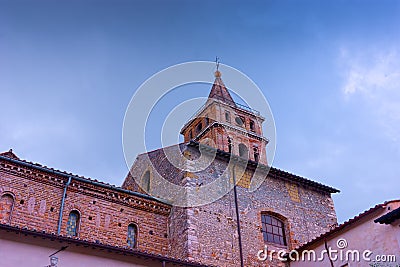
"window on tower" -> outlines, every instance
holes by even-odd
[[[209,125],[209,118],[207,115],[205,119],[205,124],[208,125]]]
[[[226,122],[230,122],[231,121],[230,117],[230,113],[227,111],[225,111],[225,120]]]
[[[193,135],[191,129],[189,133],[189,138],[190,140],[193,139]]]
[[[253,120],[250,120],[250,125],[249,123],[250,129],[251,131],[255,131],[255,124]]]
[[[230,137],[228,137],[228,152],[231,153],[232,153],[232,141]]]
[[[258,162],[259,160],[259,155],[258,148],[256,147],[253,148],[254,154],[254,161]]]
[[[244,117],[238,116],[235,118],[235,122],[238,124],[236,125],[243,126],[245,121]]]
[[[201,133],[200,132],[202,129],[202,123],[199,123],[196,128],[197,133]]]
[[[283,221],[269,214],[263,214],[261,215],[262,227],[262,232],[264,241],[286,246],[286,241]]]

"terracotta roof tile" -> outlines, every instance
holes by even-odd
[[[211,98],[216,99],[233,106],[237,106],[236,105],[229,92],[222,80],[220,76],[216,76],[215,80],[209,95],[208,97]]]
[[[376,223],[385,224],[390,224],[395,221],[395,220],[400,219],[400,207],[380,217],[373,221]]]

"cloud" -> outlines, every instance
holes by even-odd
[[[359,97],[362,102],[366,104],[367,110],[365,110],[375,121],[382,129],[385,134],[394,141],[399,142],[398,135],[400,131],[400,51],[397,49],[391,49],[387,51],[372,51],[367,49],[364,51],[350,51],[347,49],[341,49],[340,61],[344,77],[344,83],[342,89],[344,95],[349,99]]]

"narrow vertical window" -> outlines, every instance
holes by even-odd
[[[275,217],[267,214],[262,214],[261,216],[262,224],[262,228],[263,238],[265,242],[269,242],[278,244],[282,245],[286,245],[285,233],[284,228],[284,224],[282,221]]]
[[[135,224],[131,224],[128,226],[127,239],[127,244],[129,248],[136,248],[137,238],[137,228]]]
[[[189,138],[190,140],[194,138],[193,137],[192,130],[190,130],[189,134]]]
[[[146,171],[144,175],[143,174],[142,183],[142,189],[146,192],[148,193],[150,190],[150,185],[151,181],[150,176],[150,171]]]
[[[74,210],[70,212],[68,219],[66,231],[68,236],[72,236],[73,237],[77,236],[79,224],[80,217],[78,211]]]
[[[259,155],[258,148],[256,147],[253,148],[254,152],[254,161],[258,162],[259,160]]]
[[[250,129],[251,131],[255,131],[255,125],[253,120],[250,120],[250,124],[248,125],[250,125]]]
[[[208,115],[206,115],[205,122],[206,125],[209,125],[209,119]]]
[[[197,133],[199,133],[202,129],[202,123],[199,123],[196,128]]]
[[[232,153],[232,141],[230,137],[228,137],[228,152],[231,153]]]
[[[11,215],[14,204],[14,197],[10,194],[6,194],[3,194],[0,199],[0,223],[5,224],[6,224],[10,223]]]
[[[230,113],[227,111],[225,111],[225,120],[226,122],[230,122],[231,121],[230,118]]]

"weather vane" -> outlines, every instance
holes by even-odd
[[[216,64],[216,66],[217,72],[219,69],[220,60],[219,62],[220,58],[218,57],[217,56],[215,60]]]

